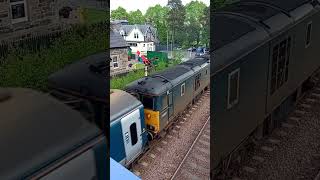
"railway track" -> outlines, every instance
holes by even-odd
[[[171,178],[171,180],[186,180],[190,179],[195,180],[201,180],[210,179],[210,117],[209,117],[206,122],[203,126],[198,135],[193,143],[190,147],[188,151],[185,155],[182,161]]]
[[[177,118],[167,131],[165,135],[159,139],[153,140],[150,145],[150,148],[132,165],[131,170],[132,172],[143,179],[150,179],[157,180],[170,179],[179,165],[182,160],[184,155],[187,153],[188,149],[193,143],[197,137],[204,126],[204,124],[210,124],[208,123],[210,108],[209,106],[210,102],[210,89],[208,89],[196,100],[194,104],[187,108],[181,116]],[[207,134],[207,138],[211,137],[210,136],[210,131],[208,129]],[[208,169],[209,167],[209,158],[208,160]],[[208,143],[209,143],[210,139],[208,139]],[[210,150],[208,146],[208,151]]]

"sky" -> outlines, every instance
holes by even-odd
[[[111,0],[110,3],[110,7],[111,11],[116,9],[120,6],[127,10],[127,12],[134,11],[138,9],[144,14],[149,7],[152,6],[156,6],[154,5],[159,4],[162,6],[166,6],[168,1],[169,0]],[[210,0],[197,0],[205,3],[208,7],[210,3]],[[193,0],[181,0],[183,5],[184,5],[192,1]]]

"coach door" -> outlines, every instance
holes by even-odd
[[[173,107],[174,109],[173,102],[173,95],[171,91],[170,91],[168,95],[168,110],[169,120],[173,115],[174,110]]]
[[[124,143],[126,155],[126,164],[130,163],[140,154],[142,146],[142,142],[141,123],[140,113],[139,108],[122,119],[121,120],[121,121],[123,136]]]

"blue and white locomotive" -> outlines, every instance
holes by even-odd
[[[140,155],[142,154],[147,144],[147,133],[145,125],[144,112],[144,108],[141,102],[133,96],[126,92],[121,90],[111,90],[110,93],[110,156],[115,160],[121,164],[127,167]]]

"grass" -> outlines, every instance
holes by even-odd
[[[107,32],[101,32],[101,30],[96,29],[84,28],[84,30],[81,28],[64,35],[60,38],[54,41],[51,47],[47,49],[42,49],[36,53],[27,53],[23,54],[13,50],[6,59],[1,62],[3,62],[0,67],[0,87],[22,87],[35,89],[43,91],[47,91],[47,77],[51,74],[74,62],[89,55],[104,51],[107,49],[108,39]]]
[[[111,79],[111,83],[110,85],[111,89],[121,89],[123,90],[127,84],[128,84],[143,77],[144,77],[144,69],[140,70],[139,70],[128,73],[126,76],[120,77],[115,77]],[[170,62],[172,63],[167,63],[164,61],[160,61],[153,72],[151,72],[151,74],[162,71],[170,67],[172,67],[180,63],[178,60],[174,60]]]
[[[92,24],[102,22],[107,20],[108,18],[107,11],[100,10],[94,9],[83,9],[83,15],[85,19],[85,22],[89,23],[87,24]]]

